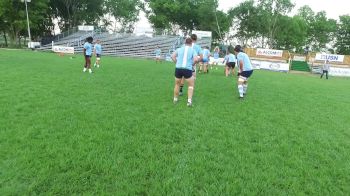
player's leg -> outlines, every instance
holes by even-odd
[[[85,62],[83,72],[86,72],[88,69],[88,56],[84,55]]]
[[[194,80],[193,76],[187,79],[186,80],[188,84],[188,99],[187,106],[192,106],[192,100],[194,89]]]
[[[230,69],[228,65],[226,65],[225,68],[225,76],[228,77],[229,73],[229,69]]]
[[[320,77],[321,78],[323,78],[323,76],[325,72],[324,69]]]
[[[92,73],[91,64],[91,56],[87,56],[87,68],[89,71],[89,73]]]
[[[246,78],[241,75],[238,77],[238,86],[239,98],[243,98],[244,96],[244,89],[243,85],[246,79]]]
[[[326,71],[326,79],[328,79],[328,71]]]
[[[96,65],[98,69],[100,66],[100,62],[101,56],[99,55],[97,55],[96,60]]]
[[[174,93],[173,102],[176,103],[177,103],[179,94],[180,86],[183,78],[182,74],[182,70],[176,69],[175,70],[175,80]]]
[[[184,77],[183,79],[182,77],[180,83],[179,95],[182,96],[183,94],[183,89],[185,81]]]
[[[236,75],[235,74],[235,63],[232,63],[232,69],[231,67],[232,76]]]

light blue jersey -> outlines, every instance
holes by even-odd
[[[251,61],[250,60],[247,54],[242,52],[239,52],[237,55],[238,64],[238,68],[240,66],[240,62],[243,62],[243,70],[241,71],[251,71],[252,69]]]
[[[99,44],[95,44],[94,46],[96,54],[100,54],[101,56],[102,52],[102,46]]]
[[[234,62],[235,63],[236,62],[236,58],[235,55],[234,55],[230,53],[231,54],[229,54],[225,56],[225,60],[227,63],[231,63]]]
[[[83,46],[86,51],[85,50],[85,55],[91,56],[92,54],[92,44],[88,42],[85,42],[84,46]]]
[[[156,49],[155,51],[155,55],[158,56],[162,55],[161,54],[161,49]]]
[[[197,53],[192,47],[188,46],[184,46],[176,50],[175,55],[176,53],[176,58],[177,62],[176,64],[176,68],[183,69],[192,70],[192,67],[194,62],[194,58],[198,55]]]
[[[210,55],[210,51],[208,49],[204,49],[203,52],[203,61],[208,61]]]
[[[213,56],[214,58],[215,59],[219,59],[219,52],[214,52]]]
[[[203,54],[203,51],[201,49],[200,45],[199,45],[195,43],[193,43],[192,46],[193,48],[196,52],[198,56]]]

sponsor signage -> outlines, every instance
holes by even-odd
[[[278,62],[263,61],[255,60],[251,60],[251,62],[254,70],[255,69],[261,69],[273,71],[284,72],[288,72],[289,70],[289,65],[288,63]]]
[[[93,31],[94,30],[94,26],[90,26],[80,25],[79,27],[78,25],[78,30],[81,31]]]
[[[343,62],[344,60],[344,55],[339,55],[329,54],[325,54],[317,53],[315,59],[316,60],[321,61],[330,60],[328,61],[339,62]]]
[[[294,61],[306,61],[306,57],[305,56],[301,56],[295,55],[293,58]]]
[[[256,54],[258,56],[265,56],[278,57],[282,57],[283,53],[283,50],[279,50],[265,49],[258,48]]]
[[[334,76],[343,76],[350,77],[350,68],[344,68],[334,67],[330,67],[329,74],[329,75]]]
[[[57,46],[56,46],[54,46],[52,47],[52,51],[53,51],[57,53],[61,53],[74,54],[74,47]]]
[[[192,34],[196,34],[198,38],[202,38],[207,37],[211,38],[212,36],[212,32],[210,31],[192,31]]]

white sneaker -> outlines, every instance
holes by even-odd
[[[187,106],[190,107],[192,107],[192,102],[187,102]]]
[[[101,66],[97,65],[97,69],[98,68]]]
[[[90,75],[92,72],[92,70],[90,68],[89,71]]]
[[[88,70],[85,68],[84,67],[83,72],[86,72]]]

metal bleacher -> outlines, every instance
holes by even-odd
[[[153,35],[152,37],[144,35],[140,35],[120,33],[115,33],[111,34],[106,32],[92,31],[88,32],[84,31],[77,31],[77,32],[65,37],[58,40],[54,41],[54,45],[65,46],[70,47],[74,47],[75,53],[82,53],[83,49],[82,47],[87,37],[92,36],[94,40],[99,39],[103,48],[103,55],[111,56],[130,57],[149,58],[153,58],[155,54],[155,50],[158,45],[161,50],[163,58],[167,58],[177,48],[183,45],[184,41],[184,38],[180,36],[160,35]],[[206,46],[210,47],[211,43],[211,39],[209,38],[198,39],[198,43],[202,46]],[[52,44],[48,44],[40,47],[38,50],[46,51],[50,51],[52,47]]]

